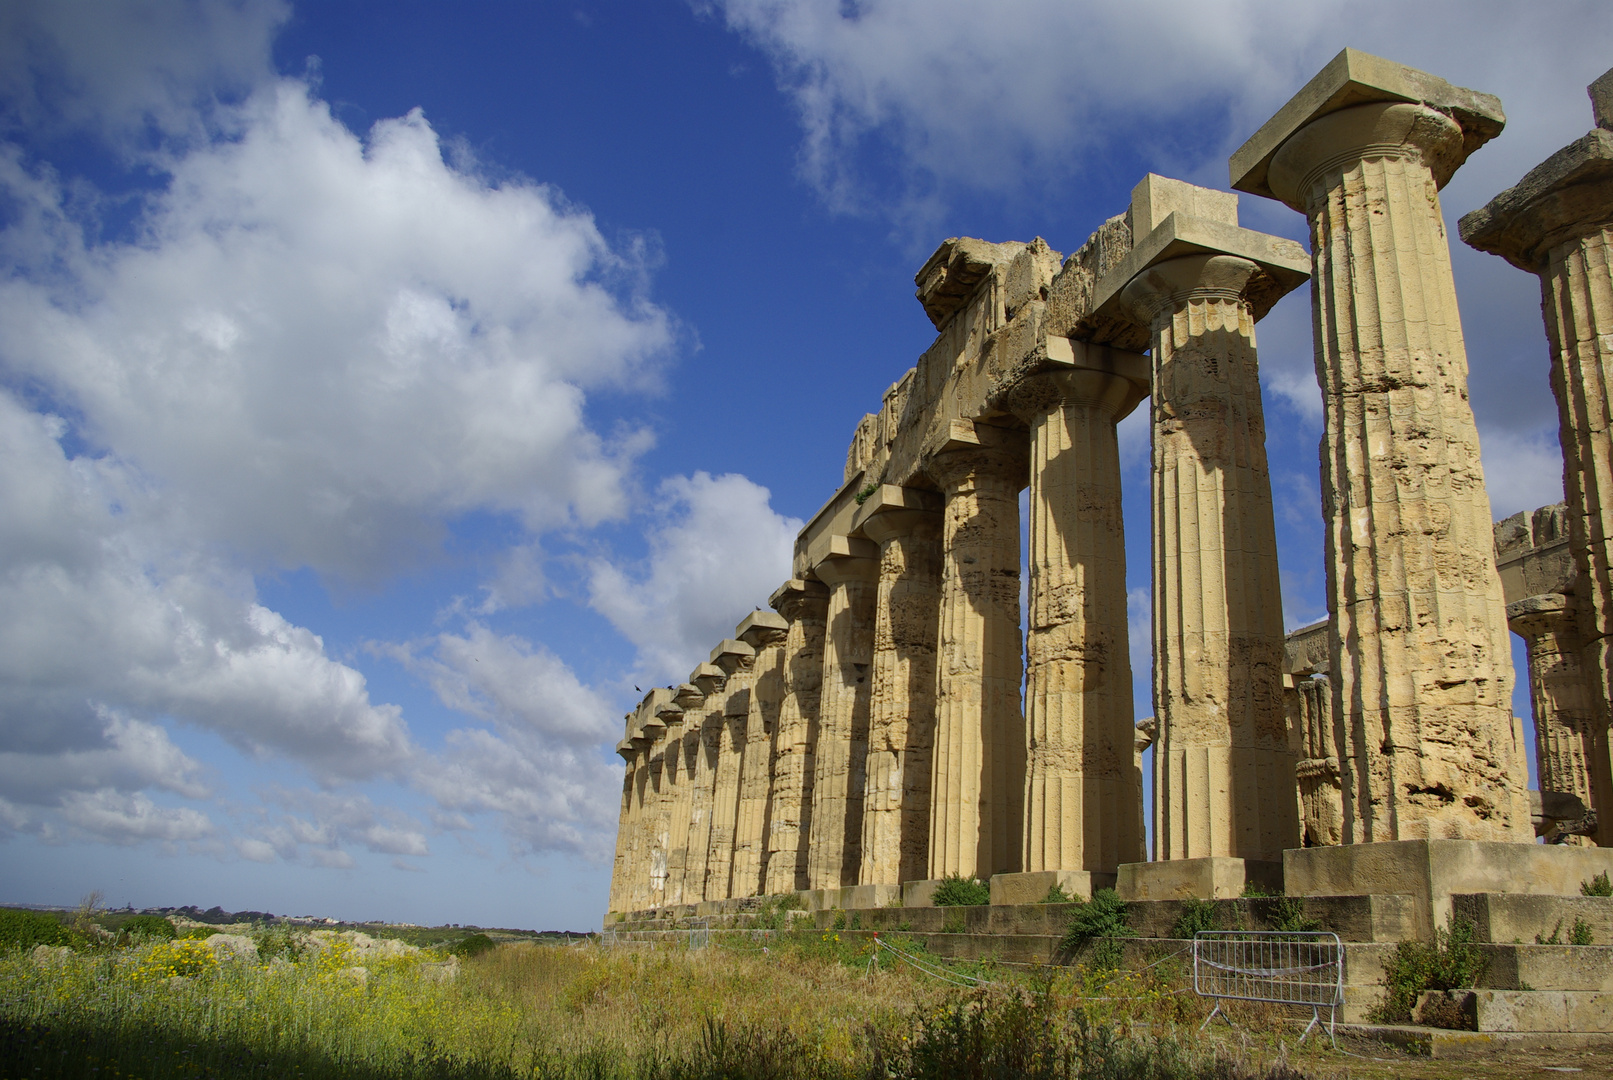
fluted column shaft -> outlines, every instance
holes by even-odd
[[[778,611],[790,623],[784,646],[784,695],[773,746],[765,894],[780,894],[808,888],[807,862],[814,775],[814,751],[822,675],[822,659],[827,611],[827,594],[820,583],[800,581],[774,595]]]
[[[854,885],[861,865],[862,813],[870,710],[870,684],[878,563],[875,559],[852,556],[827,559],[814,569],[817,576],[829,589],[815,771],[809,862],[809,888],[820,889]]]
[[[688,843],[693,803],[693,774],[699,743],[698,721],[700,717],[699,712],[691,710],[690,716],[695,722],[691,731],[688,725],[671,734],[668,750],[668,770],[672,774],[674,795],[669,811],[669,831],[665,903],[669,905],[684,904],[687,881]]]
[[[734,662],[721,696],[723,713],[719,727],[720,740],[714,773],[714,793],[706,873],[705,900],[728,899],[731,895],[731,877],[738,812],[740,776],[747,737],[747,727],[754,658],[748,656]]]
[[[940,515],[931,511],[909,510],[880,513],[863,523],[863,532],[880,547],[872,667],[871,709],[864,797],[861,884],[895,885],[927,877],[929,857],[930,792],[935,714],[936,651],[940,586]]]
[[[1582,581],[1579,630],[1583,640],[1585,675],[1596,698],[1596,744],[1592,765],[1599,816],[1598,841],[1613,846],[1613,762],[1610,758],[1608,724],[1613,711],[1613,407],[1608,390],[1613,368],[1613,230],[1604,225],[1550,249],[1541,280],[1546,329],[1553,355],[1551,378],[1559,409],[1565,495],[1569,510],[1570,542]]]
[[[1606,747],[1598,721],[1594,682],[1586,677],[1580,625],[1572,600],[1558,593],[1529,597],[1508,606],[1509,624],[1527,643],[1532,712],[1536,735],[1536,759],[1540,790],[1577,795],[1587,807],[1603,811],[1608,804],[1598,797],[1598,751],[1605,755]],[[1575,836],[1574,842],[1590,842]]]
[[[636,752],[629,743],[624,742],[617,751],[624,756],[624,775],[610,893],[609,910],[616,912],[624,912],[623,900],[630,870],[629,863],[631,843],[631,818],[633,807]]]
[[[698,739],[694,770],[691,780],[690,818],[683,898],[685,905],[711,899],[706,893],[717,771],[724,726],[721,680],[702,680],[701,688],[706,694],[702,707],[693,712],[688,721],[694,728]]]
[[[663,735],[651,752],[649,776],[649,801],[647,819],[649,839],[648,892],[648,907],[659,907],[666,903],[666,885],[668,858],[670,845],[670,813],[674,796],[673,778],[669,768],[674,757],[667,735]]]
[[[1248,259],[1219,254],[1187,256],[1155,264],[1128,285],[1123,296],[1153,333],[1152,429],[1154,706],[1157,722],[1155,855],[1162,860],[1212,856],[1280,862],[1283,850],[1298,843],[1297,805],[1293,796],[1294,756],[1289,746],[1282,697],[1282,619],[1272,500],[1266,458],[1253,311],[1245,292],[1261,270]]]
[[[739,783],[739,802],[730,890],[730,896],[742,897],[760,894],[765,880],[766,838],[773,738],[784,693],[785,632],[770,631],[756,636],[757,655],[754,665],[745,730],[745,743]]]
[[[1022,655],[1019,620],[1020,566],[1018,491],[1026,485],[1026,452],[1018,433],[1006,432],[991,437],[999,444],[948,450],[927,460],[925,469],[944,493],[937,710],[932,776],[929,875],[932,880],[953,874],[984,879],[997,872],[1017,871],[1022,857],[1025,733],[1020,694]]]
[[[1512,741],[1510,653],[1477,434],[1467,396],[1467,365],[1434,169],[1447,177],[1462,153],[1462,131],[1451,118],[1421,105],[1374,103],[1336,111],[1301,128],[1273,155],[1268,179],[1273,192],[1310,220],[1315,271],[1312,279],[1316,364],[1326,415],[1322,455],[1335,712],[1350,719],[1355,759],[1347,768],[1345,842],[1433,838],[1525,841],[1531,836],[1522,762]]]
[[[1141,388],[1119,375],[1090,370],[1038,374],[1017,386],[1011,404],[1030,427],[1030,491],[1029,588],[1025,714],[1028,739],[1024,781],[1023,871],[1080,870],[1113,874],[1120,863],[1145,859],[1140,823],[1141,777],[1134,761],[1134,742],[1117,419],[1137,403]]]
[[[651,739],[634,739],[635,744],[641,748],[635,765],[632,825],[632,836],[629,855],[630,870],[625,898],[627,911],[645,910],[650,904],[649,871],[651,845],[649,804],[654,795],[650,777]]]

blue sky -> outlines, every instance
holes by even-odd
[[[1509,129],[1462,170],[1443,195],[1450,224],[1591,125],[1583,87],[1613,63],[1613,15],[1602,3],[1143,3],[765,0],[526,3],[18,2],[0,10],[0,903],[66,903],[97,887],[115,904],[195,904],[439,923],[588,929],[604,909],[621,771],[611,748],[639,687],[677,680],[786,576],[793,533],[837,486],[852,428],[934,337],[912,293],[912,274],[943,237],[1043,238],[1068,255],[1150,170],[1224,189],[1227,155],[1343,45],[1370,50],[1503,97]],[[1487,470],[1497,517],[1560,499],[1560,471],[1535,282],[1458,244],[1453,250]],[[1261,357],[1288,626],[1324,615],[1316,449],[1320,417],[1303,291],[1261,324]],[[1146,425],[1138,414],[1122,427],[1137,716],[1148,715]],[[1243,224],[1304,240],[1304,222],[1285,208],[1243,197]]]

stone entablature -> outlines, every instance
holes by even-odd
[[[840,488],[800,532],[789,581],[680,685],[647,693],[617,748],[626,763],[611,906],[621,912],[811,889],[876,905],[904,894],[914,903],[947,874],[992,878],[994,897],[1043,896],[1054,882],[1076,896],[1113,882],[1131,897],[1237,895],[1247,882],[1280,883],[1296,849],[1386,841],[1528,841],[1532,830],[1524,761],[1510,707],[1509,620],[1553,674],[1533,679],[1543,774],[1605,806],[1606,693],[1574,683],[1591,706],[1569,703],[1568,655],[1605,662],[1598,508],[1560,511],[1491,527],[1438,193],[1465,158],[1502,130],[1499,101],[1381,59],[1346,49],[1232,157],[1233,188],[1285,202],[1311,221],[1311,249],[1238,226],[1238,196],[1153,175],[1068,259],[1045,244],[947,239],[914,278],[937,339],[855,427]],[[1314,340],[1327,422],[1321,457],[1330,621],[1283,636],[1254,324],[1313,273]],[[1133,723],[1116,423],[1145,402],[1152,426],[1153,718]],[[1153,746],[1155,861],[1145,861],[1140,753]],[[1029,488],[1028,560],[1021,561],[1019,498]],[[1559,394],[1589,400],[1583,363]],[[1580,457],[1605,464],[1604,427]],[[1577,585],[1563,576],[1563,551],[1573,551]],[[1573,161],[1601,161],[1594,137]],[[1578,750],[1558,737],[1573,716]],[[1574,164],[1575,183],[1602,175]]]

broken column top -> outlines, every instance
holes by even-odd
[[[1526,272],[1539,273],[1554,246],[1581,235],[1587,226],[1599,225],[1613,217],[1613,148],[1613,69],[1588,86],[1596,127],[1531,170],[1524,178],[1482,207],[1463,216],[1459,223],[1460,238],[1471,247],[1499,256]]]
[[[1551,593],[1570,595],[1575,591],[1577,572],[1569,545],[1567,506],[1563,503],[1557,503],[1529,512],[1521,512],[1496,523],[1494,529],[1497,562],[1506,603],[1510,605],[1532,596]]]
[[[1593,114],[1597,127],[1606,130],[1613,130],[1613,68],[1588,85],[1587,92],[1592,102]]]
[[[916,295],[935,327],[939,329],[959,310],[966,306],[980,282],[998,266],[1008,264],[1025,244],[1018,241],[998,244],[978,239],[957,237],[944,240],[915,275]]]
[[[1265,123],[1230,159],[1231,188],[1270,198],[1277,198],[1268,185],[1267,174],[1272,157],[1290,137],[1315,120],[1353,106],[1378,102],[1403,102],[1424,105],[1450,117],[1461,127],[1463,138],[1462,160],[1500,132],[1506,122],[1498,97],[1454,85],[1437,76],[1346,47]],[[1441,184],[1449,177],[1438,176],[1435,181]]]

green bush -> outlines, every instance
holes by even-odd
[[[1546,936],[1541,933],[1535,934],[1535,944],[1540,945],[1558,945],[1562,944],[1561,939],[1562,921],[1560,918],[1555,925],[1553,930],[1550,936]]]
[[[1173,926],[1172,937],[1184,939],[1191,938],[1201,931],[1214,930],[1216,906],[1213,901],[1189,898],[1183,901],[1181,910]]]
[[[1113,970],[1119,967],[1123,954],[1124,940],[1135,935],[1129,924],[1129,908],[1114,889],[1100,889],[1095,892],[1090,900],[1077,905],[1072,915],[1062,942],[1062,947],[1073,952],[1081,952],[1091,947],[1094,966],[1101,970]]]
[[[469,959],[490,951],[496,947],[496,943],[485,934],[477,933],[464,938],[452,946],[449,951],[454,955],[465,959]]]
[[[944,878],[932,896],[932,903],[937,907],[954,906],[973,906],[988,905],[990,901],[990,885],[974,878],[964,878],[955,873]]]
[[[1472,987],[1485,970],[1488,961],[1474,941],[1475,928],[1471,921],[1455,918],[1454,913],[1446,929],[1435,929],[1435,942],[1405,941],[1398,944],[1394,955],[1385,970],[1386,999],[1371,1013],[1370,1019],[1377,1023],[1405,1023],[1411,1019],[1411,1010],[1420,994],[1427,990],[1449,990]]]
[[[1581,883],[1581,893],[1587,896],[1613,897],[1613,881],[1610,881],[1609,873],[1605,871],[1598,874],[1588,881]]]
[[[18,948],[31,950],[39,945],[63,946],[72,944],[70,932],[53,916],[45,913],[13,909],[0,909],[0,950]]]
[[[134,916],[124,921],[118,929],[120,940],[173,940],[177,935],[177,931],[172,922],[163,916],[141,914]]]
[[[1594,938],[1591,926],[1581,918],[1576,917],[1569,936],[1569,945],[1590,945],[1594,943]]]

